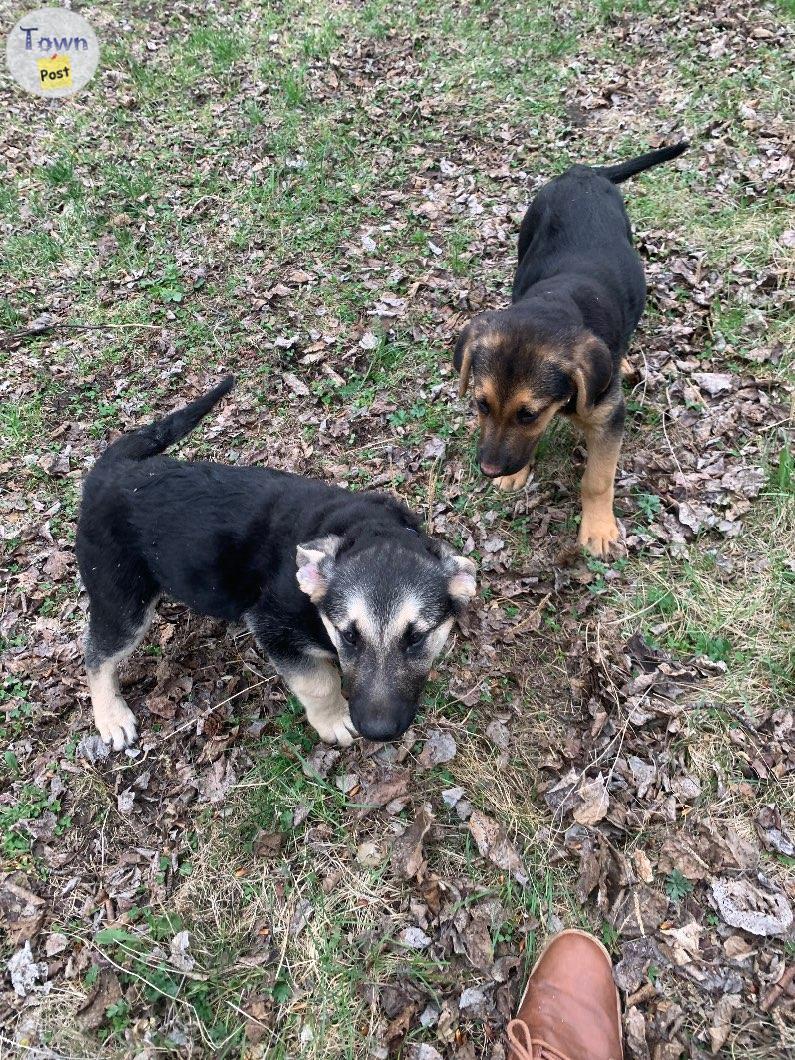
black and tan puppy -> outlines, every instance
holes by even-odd
[[[162,452],[190,432],[233,385],[229,378],[211,392],[170,415],[116,441],[98,460],[85,481],[76,545],[79,568],[89,597],[90,621],[85,645],[88,681],[96,725],[103,740],[119,750],[136,740],[136,720],[119,691],[118,665],[132,653],[147,631],[160,595],[168,595],[202,614],[230,621],[244,621],[305,710],[309,722],[324,740],[349,746],[357,732],[376,741],[399,737],[412,723],[431,665],[443,646],[456,617],[475,593],[474,564],[443,542],[426,536],[417,518],[395,499],[379,493],[352,493],[310,478],[263,468],[176,461]],[[341,693],[341,674],[349,696]]]
[[[518,264],[510,309],[482,314],[470,323],[459,338],[454,357],[463,396],[472,374],[481,432],[478,457],[481,469],[502,490],[520,489],[528,482],[540,437],[556,412],[569,416],[585,435],[589,455],[582,483],[582,518],[578,542],[593,555],[606,556],[619,536],[613,510],[614,477],[623,433],[624,403],[621,391],[621,364],[644,307],[646,288],[642,263],[632,244],[631,229],[621,193],[615,185],[652,166],[679,156],[689,146],[683,142],[611,167],[574,166],[542,188],[525,215],[519,235]]]

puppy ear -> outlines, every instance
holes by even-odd
[[[472,366],[474,339],[474,329],[469,325],[460,335],[455,348],[453,360],[454,368],[459,371],[459,396],[464,396],[467,390]]]
[[[462,565],[450,579],[448,583],[448,590],[454,602],[462,608],[467,606],[475,595],[477,590],[477,584],[475,575],[476,569],[474,562],[463,556],[455,557]]]
[[[448,576],[448,591],[455,604],[462,609],[467,606],[477,591],[476,574],[476,567],[473,560],[456,553],[450,545],[441,541],[433,541],[433,550],[441,559],[445,572]]]
[[[591,335],[578,348],[575,355],[575,365],[572,375],[572,380],[576,390],[576,411],[578,416],[586,418],[597,400],[608,388],[613,378],[613,358],[607,346],[595,336]]]
[[[296,577],[301,591],[308,595],[313,603],[319,603],[325,595],[333,572],[334,561],[341,539],[333,534],[297,546],[296,554],[297,570]]]

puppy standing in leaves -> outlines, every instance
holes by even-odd
[[[621,194],[615,185],[653,166],[680,156],[689,144],[683,142],[614,166],[598,168],[576,165],[544,186],[528,209],[520,228],[518,258],[511,308],[477,316],[461,334],[453,357],[463,397],[472,374],[481,430],[478,456],[481,470],[502,490],[522,489],[533,471],[536,449],[543,431],[557,412],[568,416],[585,435],[588,453],[582,484],[582,517],[578,543],[594,556],[607,556],[620,536],[613,511],[614,478],[623,434],[624,403],[621,391],[621,365],[645,304],[646,285],[641,261],[632,244],[631,228]]]
[[[85,659],[95,721],[102,739],[118,750],[136,741],[136,720],[119,691],[118,668],[146,635],[158,598],[165,593],[203,615],[246,623],[324,741],[348,746],[357,733],[377,741],[400,737],[412,723],[429,672],[458,615],[475,593],[474,563],[421,532],[418,519],[393,498],[377,493],[356,494],[309,478],[263,468],[182,462],[161,454],[190,432],[232,386],[230,377],[209,393],[165,418],[119,439],[100,457],[85,481],[76,545],[77,558],[91,608]],[[348,689],[343,696],[340,670]]]

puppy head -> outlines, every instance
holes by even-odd
[[[298,585],[318,607],[321,619],[338,654],[354,726],[364,737],[380,741],[399,738],[413,722],[430,669],[449,635],[455,616],[464,609],[476,592],[474,563],[443,543],[432,541],[406,530],[406,540],[390,537],[345,551],[339,537],[327,537],[297,547]]]
[[[502,312],[482,314],[469,325],[458,339],[453,363],[460,373],[459,393],[464,394],[472,377],[480,427],[479,462],[482,472],[489,477],[511,476],[533,462],[539,440],[555,413],[572,401],[577,415],[586,418],[595,401],[609,386],[613,373],[610,351],[595,335],[583,328],[560,329],[533,319],[533,315],[518,307]]]

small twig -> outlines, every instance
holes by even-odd
[[[444,710],[455,705],[465,699],[469,699],[472,695],[486,684],[488,677],[483,677],[467,692],[464,693],[463,697],[455,697],[447,701],[442,705],[441,709]]]
[[[373,356],[371,358],[364,376],[360,380],[358,385],[360,392],[368,380],[375,366],[381,359],[381,355],[385,344],[382,337],[379,344],[373,352]]]
[[[667,432],[665,420],[666,420],[666,412],[669,410],[663,410],[661,418],[661,425],[665,440],[680,475],[684,475],[683,470],[674,450]],[[667,390],[666,392],[666,398],[668,402],[668,408],[670,411],[671,407],[670,396]]]
[[[102,330],[136,328],[155,330],[161,330],[162,325],[155,325],[143,323],[111,323],[92,325],[76,324],[64,322],[53,322],[53,323],[38,327],[33,327],[19,332],[13,333],[3,340],[4,345],[32,335],[43,335],[51,331],[60,329],[65,330]]]
[[[363,445],[347,450],[348,455],[351,455],[363,452],[365,450],[373,450],[385,448],[396,445],[394,437],[390,437],[369,442]]]
[[[760,1003],[760,1007],[761,1011],[766,1012],[773,1008],[784,994],[788,996],[794,996],[791,988],[795,977],[795,964],[792,964],[783,974],[780,980],[769,989]]]
[[[74,933],[70,933],[71,937],[86,943],[99,953],[111,966],[124,975],[140,981],[147,987],[160,996],[188,1008],[196,1020],[201,1035],[208,1045],[212,1043],[193,1003],[186,999],[168,994],[158,987],[156,983],[131,968],[126,968],[115,961],[107,951],[103,949],[91,938],[84,938]],[[134,956],[139,957],[140,955],[134,952]]]
[[[531,625],[540,615],[553,594],[551,592],[546,594],[540,602],[529,615],[514,626],[505,631],[515,637],[517,633],[522,632]]]
[[[192,718],[180,725],[164,736],[161,742],[163,744],[185,729],[194,725],[200,720],[205,720],[215,711],[221,707],[231,702],[237,698],[255,689],[276,679],[275,674],[273,677],[265,678],[237,692],[231,696],[215,704],[197,717]]]
[[[791,417],[786,418],[767,425],[757,427],[758,432],[765,432],[770,431],[782,426],[789,426],[791,422]]]
[[[274,1040],[272,1028],[268,1024],[264,1023],[255,1017],[250,1013],[241,1008],[228,999],[225,999],[225,1003],[236,1012],[245,1018],[249,1022],[267,1031],[272,1042]]]
[[[8,1056],[17,1055],[19,1050],[26,1050],[36,1057],[41,1056],[41,1046],[35,1042],[29,1043],[23,1040],[13,1039],[0,1033],[0,1046],[6,1044],[13,1049],[13,1052],[9,1051]],[[84,1060],[85,1053],[77,1054],[59,1052],[58,1057],[62,1060]],[[0,1056],[4,1055],[0,1048]]]
[[[653,602],[638,610],[627,615],[623,615],[616,619],[602,622],[601,624],[610,627],[616,625],[622,625],[635,619],[641,615],[660,606],[658,600]]]
[[[639,387],[642,387],[642,392],[639,401],[640,406],[645,406],[647,392],[649,371],[647,358],[642,348],[638,351],[643,361],[644,370],[643,376],[631,390],[633,395]]]
[[[644,1003],[658,996],[658,990],[654,983],[647,983],[632,994],[627,997],[626,1004],[627,1009],[638,1004]]]
[[[438,473],[438,469],[440,462],[440,458],[437,458],[431,468],[429,474],[427,493],[427,520],[429,528],[432,527],[433,513],[433,505],[435,497]]]

